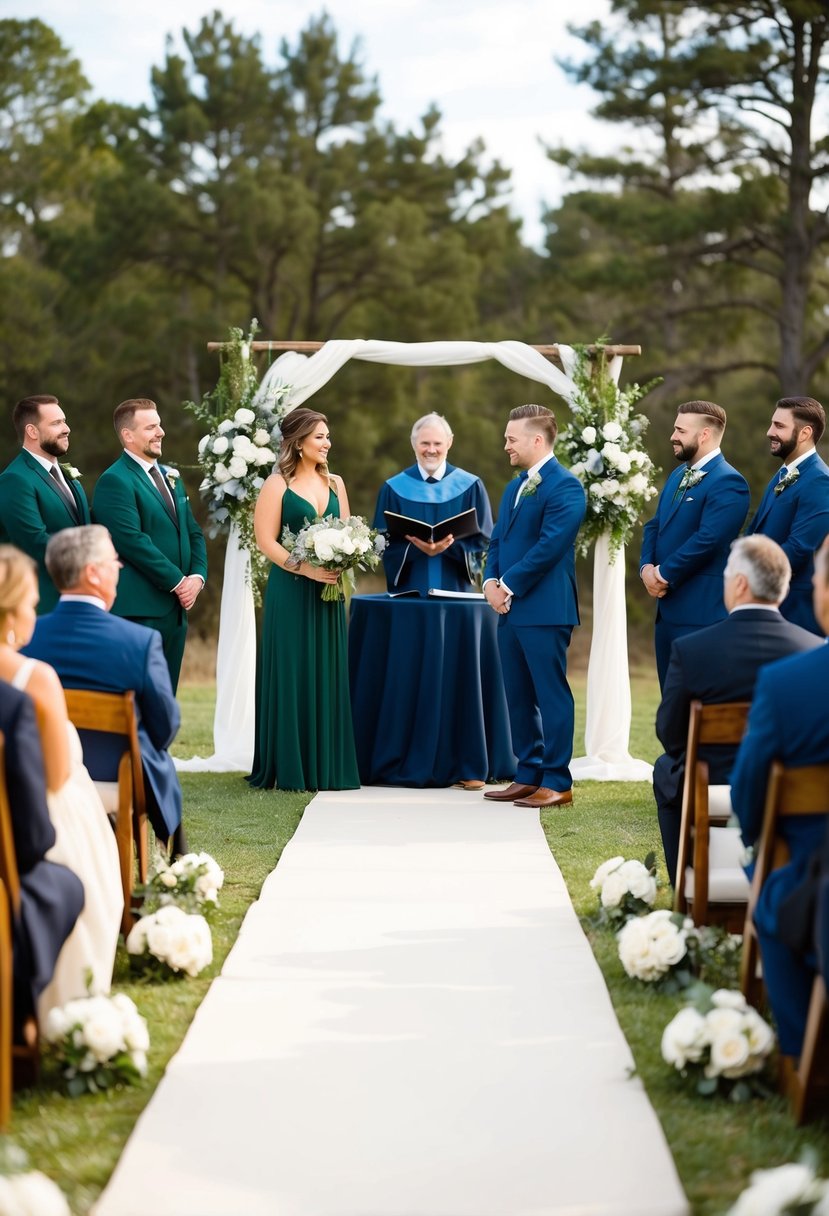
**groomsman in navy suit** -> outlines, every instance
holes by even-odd
[[[812,600],[813,555],[829,532],[829,469],[817,453],[815,445],[821,440],[825,427],[825,413],[821,404],[810,397],[791,397],[778,400],[767,435],[772,456],[784,462],[767,486],[759,507],[747,530],[749,534],[758,533],[770,536],[782,546],[792,566],[792,590],[780,609],[786,618],[822,636],[825,632],[815,616]]]
[[[157,836],[166,843],[172,834],[175,855],[186,851],[181,824],[183,797],[169,750],[180,723],[180,711],[174,695],[158,631],[112,615],[121,564],[107,529],[99,525],[91,525],[57,533],[48,543],[46,559],[51,575],[62,595],[54,611],[38,620],[33,636],[24,653],[53,665],[64,687],[118,693],[133,690],[139,715],[138,729],[147,800],[148,816]],[[122,745],[116,737],[83,730],[84,761],[94,780],[116,781]]]
[[[669,477],[659,499],[655,516],[645,525],[640,562],[640,576],[649,594],[657,601],[655,629],[655,650],[660,689],[664,689],[672,643],[678,638],[724,619],[723,576],[730,545],[741,529],[749,507],[749,489],[744,477],[723,458],[720,445],[726,424],[725,409],[710,401],[692,401],[679,405],[671,442],[676,459],[682,463]]]
[[[572,751],[574,726],[573,697],[566,678],[566,656],[573,627],[579,623],[575,569],[575,540],[586,511],[585,491],[577,478],[560,465],[552,452],[557,432],[554,414],[545,407],[527,404],[511,411],[505,433],[505,448],[512,466],[523,471],[507,485],[492,536],[484,576],[484,594],[491,607],[500,615],[498,637],[514,750],[518,760],[515,781],[504,790],[485,793],[486,798],[534,808],[572,803],[572,780],[569,768]]]
[[[23,449],[0,475],[0,538],[17,546],[37,563],[39,583],[38,613],[49,612],[57,601],[57,592],[45,568],[45,549],[50,536],[61,529],[90,522],[90,509],[77,472],[65,459],[68,453],[70,429],[58,399],[50,395],[35,395],[23,399],[15,405],[11,418]]]
[[[731,780],[732,806],[740,822],[743,838],[747,846],[755,846],[761,833],[766,789],[771,762],[776,759],[788,766],[797,767],[829,762],[829,716],[826,712],[826,690],[829,685],[829,645],[820,645],[814,650],[774,662],[759,673],[745,737],[739,749]],[[807,881],[811,857],[818,852],[827,825],[825,816],[793,817],[784,819],[783,836],[789,848],[789,860],[770,875],[762,890],[754,914],[762,957],[764,978],[777,1026],[781,1053],[796,1057],[800,1055],[815,967],[814,962],[788,944],[785,901]],[[822,544],[815,564],[813,604],[815,617],[824,633],[829,629],[829,539]]]

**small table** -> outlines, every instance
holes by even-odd
[[[517,766],[513,751],[497,641],[498,616],[483,600],[395,598],[382,594],[352,598],[349,634],[349,665],[352,709],[359,771],[363,783],[423,788],[446,787],[461,779],[511,779]]]

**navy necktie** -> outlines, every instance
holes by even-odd
[[[437,484],[438,479],[431,475],[426,478],[426,484]]]

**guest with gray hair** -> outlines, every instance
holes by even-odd
[[[685,765],[685,754],[691,701],[699,700],[706,704],[752,700],[758,671],[771,661],[814,648],[821,643],[814,633],[784,619],[778,608],[789,592],[791,566],[781,546],[767,536],[757,534],[736,539],[731,546],[723,577],[726,619],[673,641],[663,695],[656,717],[656,732],[665,750],[654,766],[653,787],[669,879],[675,886]],[[728,784],[737,749],[733,746],[700,747],[700,759],[708,762],[710,783]]]
[[[33,636],[24,653],[53,665],[64,687],[118,693],[133,690],[139,717],[138,729],[146,791],[148,816],[157,836],[166,844],[171,837],[173,856],[187,851],[182,824],[182,797],[178,778],[168,750],[180,726],[180,714],[158,631],[111,614],[122,565],[107,529],[100,525],[86,525],[57,532],[48,543],[45,557],[47,568],[61,596],[54,612],[39,618]],[[122,746],[117,737],[82,730],[84,761],[94,781],[116,781]]]
[[[390,593],[409,591],[426,596],[430,588],[454,591],[470,591],[482,568],[483,558],[493,527],[490,503],[483,483],[476,475],[448,463],[447,456],[454,437],[450,425],[441,415],[430,413],[416,420],[411,430],[411,442],[417,462],[385,482],[379,493],[373,525],[381,530],[389,527],[385,511],[432,525],[451,519],[472,508],[476,509],[479,531],[474,535],[456,539],[451,533],[438,541],[425,540],[412,534],[390,540],[382,556]]]

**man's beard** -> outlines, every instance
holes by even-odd
[[[68,437],[63,437],[65,438],[41,441],[40,446],[43,451],[56,458],[66,455],[69,446],[68,441]]]
[[[770,453],[774,458],[778,458],[784,461],[788,458],[795,449],[798,440],[798,436],[795,432],[789,439],[785,440],[778,437],[776,441],[778,445],[776,450],[770,448]]]
[[[699,441],[690,444],[682,445],[679,449],[674,452],[677,461],[686,463],[690,466],[697,457],[699,448]]]
[[[154,462],[161,456],[161,445],[159,441],[157,451],[153,450],[153,447],[148,443],[142,451],[142,455],[147,461]]]

